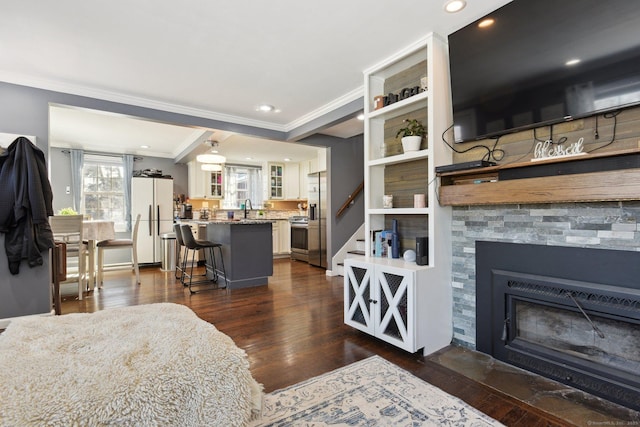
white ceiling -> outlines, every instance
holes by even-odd
[[[259,1],[185,0],[180,2],[161,0],[90,2],[82,0],[23,0],[2,2],[0,9],[0,80],[48,89],[286,132],[362,96],[362,70],[368,68],[432,31],[446,35],[509,1],[505,0],[467,0],[467,7],[459,14],[449,14],[443,11],[444,0],[347,0],[281,0]],[[138,122],[139,130],[126,129],[133,135],[128,150],[141,154],[138,148],[147,135],[152,141],[150,155],[176,156],[176,149],[197,132],[193,129],[161,129],[160,134],[176,136],[162,147],[156,129],[158,124]],[[59,143],[84,144],[102,152],[115,143],[84,136],[80,143],[69,129],[56,129],[57,124],[52,120],[52,132]],[[280,113],[263,113],[255,110],[260,103],[269,103],[280,109]],[[73,115],[68,110],[54,116]]]
[[[218,153],[227,157],[227,163],[258,164],[267,161],[282,161],[286,158],[293,162],[317,158],[317,148],[302,144],[270,140],[224,131],[175,125],[99,111],[65,106],[53,105],[49,108],[50,124],[50,143],[51,147],[80,148],[92,152],[102,152],[125,153],[169,158],[173,158],[197,141],[202,144],[193,150],[191,155],[185,157],[183,161],[193,160],[197,154],[206,153],[212,150],[211,141],[216,141]]]

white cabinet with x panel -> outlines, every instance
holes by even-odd
[[[450,318],[446,311],[451,309],[440,302],[447,291],[445,287],[427,282],[428,268],[391,259],[387,260],[376,259],[375,263],[349,258],[345,259],[344,291],[344,307],[345,323],[405,350],[413,353],[422,348],[427,355],[449,344],[451,340],[451,325],[445,324]]]

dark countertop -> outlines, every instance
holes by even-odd
[[[225,219],[195,220],[186,220],[182,219],[179,223],[194,223],[203,225],[212,224],[218,224],[241,225],[253,225],[270,223],[274,223],[278,220],[272,219],[239,219],[229,220]]]
[[[263,219],[239,219],[229,220],[211,219],[213,220],[201,221],[204,223],[220,224],[241,225],[250,225],[270,223],[275,223],[277,220]]]

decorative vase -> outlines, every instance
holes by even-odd
[[[398,222],[395,218],[392,221],[392,232],[391,239],[392,245],[391,243],[392,258],[396,259],[400,257],[400,243],[398,229]]]
[[[420,149],[420,145],[422,140],[422,136],[406,136],[401,138],[404,153],[405,152],[416,151]]]

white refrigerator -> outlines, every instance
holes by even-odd
[[[137,215],[141,213],[141,218],[138,232],[137,241],[138,262],[142,264],[147,263],[161,263],[162,242],[160,236],[165,233],[173,232],[173,179],[138,177],[132,177],[132,222],[136,219]]]

